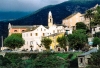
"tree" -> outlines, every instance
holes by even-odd
[[[63,36],[57,38],[57,42],[58,42],[61,48],[65,49],[68,44],[68,38],[67,37],[63,35]]]
[[[85,14],[85,18],[89,18],[90,22],[91,21],[94,15],[93,10],[87,10]]]
[[[98,6],[96,10],[97,11],[94,16],[94,23],[95,25],[99,24],[100,26],[100,7]]]
[[[20,48],[22,45],[23,47],[24,41],[22,38],[22,35],[20,34],[13,34],[4,39],[4,46],[14,49],[17,47],[18,48]]]
[[[87,30],[87,26],[82,22],[78,22],[77,24],[76,22],[76,29],[82,29]]]
[[[96,37],[100,38],[100,32],[96,32],[94,35],[94,37]]]
[[[82,49],[84,47],[87,42],[87,38],[86,31],[81,29],[77,30],[76,30],[72,33],[74,34],[69,34],[68,36],[69,46],[72,48],[77,49],[75,50]]]
[[[98,37],[94,37],[93,42],[93,46],[96,46],[100,44],[100,39]]]
[[[91,20],[93,19],[94,15],[93,10],[87,10],[84,17],[86,18],[84,19],[88,18],[90,22],[89,25],[89,29],[91,32]]]
[[[43,53],[39,54],[39,56],[33,61],[33,65],[34,67],[32,68],[65,68],[69,66],[69,62],[66,62],[68,61],[63,58],[58,56],[53,55],[55,54],[49,53]]]
[[[87,16],[89,14],[91,17],[90,17],[91,19],[90,21],[92,22],[90,24],[91,24],[91,26],[94,26],[99,24],[100,25],[100,6],[98,6],[96,9],[92,11],[92,10],[90,11],[89,9],[87,14],[85,14],[85,17],[87,17]],[[89,12],[91,12],[89,13]],[[91,21],[92,20],[92,21]]]
[[[45,47],[46,49],[50,49],[50,45],[52,42],[52,40],[48,38],[46,38],[46,37],[42,39],[41,42]]]

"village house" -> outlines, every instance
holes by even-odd
[[[62,24],[68,27],[69,28],[73,28],[74,31],[76,28],[76,23],[79,22],[83,21],[82,14],[78,12],[79,13],[75,13],[69,16],[62,20]]]
[[[74,31],[76,28],[76,23],[81,22],[85,23],[89,28],[90,24],[89,26],[90,21],[89,18],[85,18],[84,14],[82,14],[79,12],[75,13],[74,13],[71,15],[62,20],[62,25],[67,26],[67,28],[72,28]]]
[[[22,37],[25,41],[25,43],[21,48],[21,50],[26,49],[24,50],[29,50],[29,52],[32,48],[33,52],[35,50],[43,51],[38,47],[40,46],[41,48],[40,44],[41,46],[41,40],[43,36],[48,36],[48,32],[49,34],[48,29],[41,25],[37,25],[39,26],[34,26],[28,30],[22,33]]]
[[[9,22],[8,27],[8,36],[14,33],[21,33],[25,31],[29,28],[34,27],[32,26],[28,26],[30,25],[26,26],[22,26],[16,25],[11,25]]]
[[[51,49],[56,52],[59,52],[64,50],[64,49],[60,47],[58,41],[57,43],[57,38],[63,36],[64,35],[63,31],[62,33],[58,33],[52,34],[48,36],[46,36],[52,40],[51,46],[50,44],[50,49]],[[66,51],[68,51],[69,50],[67,46],[66,47]]]
[[[92,28],[92,35],[93,35],[98,32],[100,32],[100,26],[98,25],[93,27]]]
[[[82,54],[78,56],[78,68],[86,68],[86,67],[90,62],[89,61],[91,57],[91,53],[96,52],[97,52],[99,48],[97,44],[97,47],[95,47],[90,50],[89,51]]]

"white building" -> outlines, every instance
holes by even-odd
[[[39,47],[40,43],[41,45],[41,40],[43,36],[47,36],[48,34],[48,29],[41,25],[37,26],[35,26],[29,29],[30,30],[22,33],[22,37],[25,41],[25,42],[24,46],[20,49],[26,49],[31,50],[32,47],[32,50],[37,50],[41,51],[41,49]]]
[[[92,29],[92,34],[96,34],[94,33],[100,32],[100,26],[96,25],[98,26],[96,26],[93,28]]]

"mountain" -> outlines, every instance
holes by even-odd
[[[69,15],[75,12],[78,12],[85,13],[86,10],[90,8],[95,6],[96,4],[100,4],[100,0],[69,0],[71,1],[67,1],[56,5],[50,5],[42,8],[31,14],[21,18],[14,20],[4,21],[0,21],[0,37],[2,34],[5,38],[7,36],[8,32],[8,24],[9,22],[14,25],[42,25],[40,24],[44,25],[47,25],[48,16],[48,12],[51,11],[53,16],[54,23],[59,24],[63,23],[62,22],[62,18],[63,19]]]
[[[2,21],[7,20],[5,21],[10,20],[12,20],[20,18],[28,15],[32,13],[33,12],[19,12],[15,11],[11,12],[2,12],[4,11],[0,12],[0,21]]]

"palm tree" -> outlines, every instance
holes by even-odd
[[[86,18],[84,19],[89,19],[90,23],[89,24],[89,29],[91,32],[91,20],[93,19],[94,15],[93,10],[87,10],[84,16]]]

